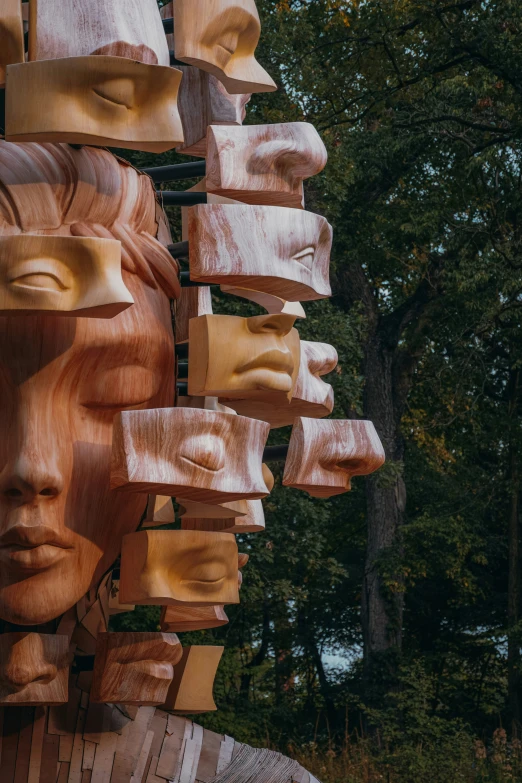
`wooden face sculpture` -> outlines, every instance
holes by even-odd
[[[15,141],[66,142],[80,144],[95,144],[158,152],[170,149],[184,140],[177,104],[177,95],[182,73],[169,67],[169,52],[156,0],[119,0],[108,4],[100,0],[74,0],[65,4],[54,0],[40,0],[31,4],[29,62],[8,67],[6,81],[6,140]]]
[[[69,669],[68,665],[69,639],[64,635],[14,632],[0,635],[0,705],[28,706],[46,704],[62,704],[67,702]]]
[[[86,148],[76,151],[66,146],[11,145],[0,141],[0,235],[25,246],[41,230],[54,237],[100,236],[121,242],[124,283],[136,304],[110,320],[30,314],[0,317],[1,438],[0,443],[0,618],[22,625],[39,624],[59,616],[95,585],[117,556],[123,535],[136,529],[147,498],[110,492],[109,484],[113,418],[121,409],[170,405],[174,397],[174,349],[168,298],[179,290],[175,265],[166,250],[156,241],[155,203],[149,180],[105,152]],[[56,271],[24,257],[25,284],[41,289],[60,287]],[[63,170],[71,176],[64,193]]]
[[[208,192],[252,204],[261,204],[300,208],[304,208],[303,180],[319,173],[325,167],[327,160],[326,148],[315,128],[310,123],[288,123],[269,125],[254,125],[239,127],[209,126],[207,133],[207,159],[206,184]]]
[[[189,328],[189,347],[190,345],[188,383],[189,395],[220,396],[224,398],[267,397],[283,401],[290,399],[299,370],[300,358],[299,333],[292,327],[296,318],[286,315],[270,315],[245,318],[220,315],[208,315],[190,320]],[[230,345],[230,350],[222,352],[223,345]]]
[[[323,217],[309,212],[281,207],[219,204],[205,204],[189,209],[189,230],[190,276],[194,281],[238,286],[279,296],[291,302],[314,300],[330,296],[329,263],[332,238],[332,229]]]
[[[238,93],[275,91],[276,86],[272,79],[256,60],[254,54],[260,35],[260,20],[254,0],[174,0],[174,37],[176,58],[191,65],[195,65],[217,77],[223,84],[230,94]]]

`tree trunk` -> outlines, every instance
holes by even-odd
[[[510,463],[509,467],[510,493],[510,505],[508,529],[508,605],[507,609],[508,623],[508,699],[513,733],[516,737],[520,732],[521,713],[521,688],[520,665],[521,661],[519,635],[516,628],[519,621],[520,597],[520,554],[519,509],[520,485],[516,445],[512,442],[510,446]],[[518,398],[520,375],[520,370],[511,371],[510,384],[509,414],[513,424],[518,416]]]

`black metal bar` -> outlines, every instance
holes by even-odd
[[[162,202],[163,206],[184,206],[188,207],[207,203],[207,193],[188,191],[155,191]]]
[[[174,20],[171,16],[170,18],[164,18],[162,21],[165,34],[173,34],[174,32]]]
[[[183,241],[168,245],[168,250],[172,257],[176,259],[181,258],[188,258],[189,252],[189,241]]]
[[[206,176],[206,160],[198,161],[179,164],[146,168],[140,170],[149,175],[155,183],[159,183],[193,178]]]
[[[176,384],[177,388],[177,392],[179,396],[188,396],[188,383],[184,382],[179,382]]]
[[[190,278],[190,271],[182,271],[180,274],[180,282],[182,288],[197,287],[211,287],[207,283],[196,281],[192,281]]]
[[[186,379],[188,376],[188,370],[189,366],[188,361],[178,361],[177,369],[179,378]]]
[[[282,444],[284,445],[268,446],[264,449],[263,456],[263,461],[285,461],[288,454],[289,444]]]
[[[170,59],[170,65],[173,66],[187,66],[187,63],[177,60],[173,51],[169,51]]]
[[[180,343],[175,346],[175,353],[178,359],[188,359],[189,353],[189,342],[185,343]]]

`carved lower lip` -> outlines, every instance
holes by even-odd
[[[0,549],[0,555],[3,559],[7,559],[11,565],[14,565],[24,570],[33,571],[43,570],[53,565],[65,557],[69,550],[63,547],[44,543],[44,544],[33,546],[23,546],[16,544],[12,544],[5,546]]]
[[[291,376],[294,368],[293,359],[292,355],[284,353],[280,351],[274,351],[269,353],[262,355],[240,367],[236,372],[240,374],[251,370],[262,369]]]

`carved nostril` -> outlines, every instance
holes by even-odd
[[[16,488],[10,488],[4,492],[4,495],[11,498],[20,497],[23,495],[22,491]]]

